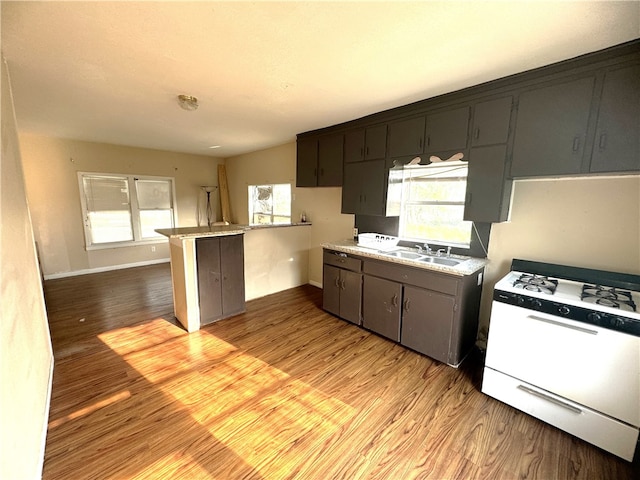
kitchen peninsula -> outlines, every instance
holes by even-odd
[[[243,225],[214,225],[210,227],[190,227],[156,230],[169,239],[175,317],[188,332],[198,331],[202,325],[243,312],[245,301],[306,283],[308,275],[308,255],[311,223],[255,226]]]

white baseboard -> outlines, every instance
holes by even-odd
[[[139,262],[94,268],[49,274],[44,275],[45,280],[55,279],[88,274],[97,273],[115,270],[144,266],[163,263],[167,263],[171,260],[168,258],[163,259],[159,259]]]
[[[309,284],[311,285],[322,289],[323,287],[322,283],[320,283],[315,281],[309,280]]]

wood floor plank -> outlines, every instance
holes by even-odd
[[[320,288],[304,286],[248,302],[246,313],[208,325],[192,335],[182,330],[173,315],[169,265],[165,264],[44,282],[56,362],[43,476],[45,480],[119,479],[254,479],[283,480],[377,479],[392,480],[419,479],[638,479],[638,463],[628,463],[480,393],[483,355],[476,351],[456,370],[323,312]]]

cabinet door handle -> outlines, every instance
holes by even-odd
[[[360,157],[361,159],[364,158],[364,147],[361,147],[360,150]]]
[[[571,411],[577,414],[581,414],[582,410],[572,405],[538,391],[530,388],[524,385],[519,385],[517,388],[529,394],[540,398]]]
[[[423,147],[423,140],[421,137],[419,140],[419,144],[418,146],[421,151]]]
[[[369,154],[369,147],[366,147],[365,151],[365,155],[368,156]]]
[[[407,298],[404,303],[404,307],[405,311],[409,311],[410,307],[410,300],[411,299]]]
[[[318,178],[317,177],[317,168],[314,168],[314,175],[313,173],[314,177]]]
[[[395,294],[394,295],[392,298],[391,304],[395,307],[396,306],[398,306],[398,296],[399,295]]]
[[[430,146],[430,136],[427,136],[426,141],[426,145],[427,147]]]
[[[579,136],[576,136],[575,138],[574,136],[572,150],[574,152],[578,152],[580,148],[581,141]]]
[[[338,288],[340,288],[340,283],[339,285],[340,280],[339,277],[336,277],[335,280],[335,286]]]
[[[604,150],[606,147],[607,139],[607,135],[606,133],[602,133],[600,136],[599,141],[599,148],[600,150]]]
[[[343,279],[341,280],[341,284],[340,288],[343,290],[347,289],[346,288],[345,283],[345,279]]]
[[[480,135],[480,131],[479,127],[475,129],[474,136],[475,139],[479,139]]]
[[[320,176],[324,176],[324,168],[320,168]]]

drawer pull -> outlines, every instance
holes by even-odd
[[[398,306],[398,296],[399,295],[395,294],[394,295],[391,302],[394,307],[397,306]]]
[[[582,410],[572,405],[562,401],[554,397],[545,394],[536,390],[530,388],[524,385],[520,385],[516,388],[537,397],[564,408],[572,412],[577,414],[581,414]]]
[[[557,326],[563,327],[569,329],[575,330],[584,333],[593,335],[597,335],[598,331],[567,324],[549,319],[533,315],[528,315],[527,318],[551,324]]]

